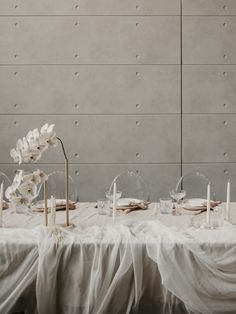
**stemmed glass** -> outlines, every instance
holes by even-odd
[[[181,191],[175,190],[171,190],[170,193],[171,198],[174,200],[175,204],[175,215],[182,215],[182,213],[178,210],[181,208],[182,200],[186,195],[186,191],[184,190],[179,190]]]

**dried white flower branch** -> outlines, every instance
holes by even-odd
[[[37,197],[40,189],[38,189],[38,185],[40,185],[47,179],[47,175],[41,170],[38,169],[32,173],[28,173],[23,170],[18,170],[14,178],[12,185],[7,188],[5,194],[7,198],[11,201],[13,201],[18,205],[28,205],[31,201]]]
[[[13,149],[9,152],[14,161],[20,164],[23,162],[27,163],[34,162],[38,161],[41,157],[43,152],[49,148],[47,147],[53,146],[53,147],[57,146],[58,140],[56,134],[54,130],[54,124],[49,125],[48,123],[43,125],[39,132],[37,128],[31,131],[29,131],[27,135],[23,139],[19,139],[16,144],[16,148]]]
[[[20,164],[23,162],[26,163],[30,163],[38,161],[41,157],[43,152],[51,146],[53,147],[57,146],[59,140],[62,146],[64,155],[65,155],[64,147],[62,141],[56,136],[56,132],[54,130],[54,124],[49,125],[48,123],[41,127],[40,132],[37,128],[29,132],[23,139],[19,139],[16,144],[16,148],[12,149],[10,152],[11,157]],[[15,201],[16,204],[26,205],[27,204],[37,197],[39,192],[38,185],[43,183],[47,178],[46,174],[41,170],[38,169],[32,173],[28,173],[23,170],[18,170],[14,178],[12,185],[7,188],[5,194],[7,198],[11,201]]]

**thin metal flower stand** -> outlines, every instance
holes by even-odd
[[[73,226],[73,224],[70,224],[69,211],[69,164],[67,156],[65,150],[64,145],[62,141],[58,136],[57,138],[61,144],[62,149],[64,157],[65,179],[64,177],[64,179],[66,207],[66,212],[65,210],[66,215],[65,218],[65,222],[64,224],[56,225],[57,226],[68,228]],[[48,226],[48,182],[49,181],[45,180],[44,185],[44,204],[45,222],[45,226]]]

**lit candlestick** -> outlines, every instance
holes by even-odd
[[[227,184],[227,190],[226,205],[226,217],[225,217],[228,222],[230,219],[230,179]]]
[[[51,195],[50,204],[50,226],[54,226],[56,223],[56,202],[54,197],[52,196]]]
[[[3,204],[3,183],[1,183],[0,190],[0,227],[2,227],[2,218]]]
[[[116,191],[117,189],[116,182],[114,182],[113,189],[113,223],[115,222],[116,212]]]
[[[211,198],[210,197],[211,191],[210,182],[207,186],[207,206],[206,221],[207,225],[211,224],[210,223],[210,206],[211,208],[210,203]]]

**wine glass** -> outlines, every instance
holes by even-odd
[[[113,202],[113,192],[111,191],[106,191],[105,196],[106,194],[106,198],[112,202]],[[116,202],[121,198],[122,194],[122,192],[120,191],[116,191]]]
[[[175,203],[175,207],[176,211],[175,210],[175,215],[182,215],[180,211],[179,210],[181,207],[181,202],[182,204],[181,200],[186,196],[186,191],[184,190],[179,190],[181,191],[175,190],[171,190],[170,193],[171,198],[173,199]]]

